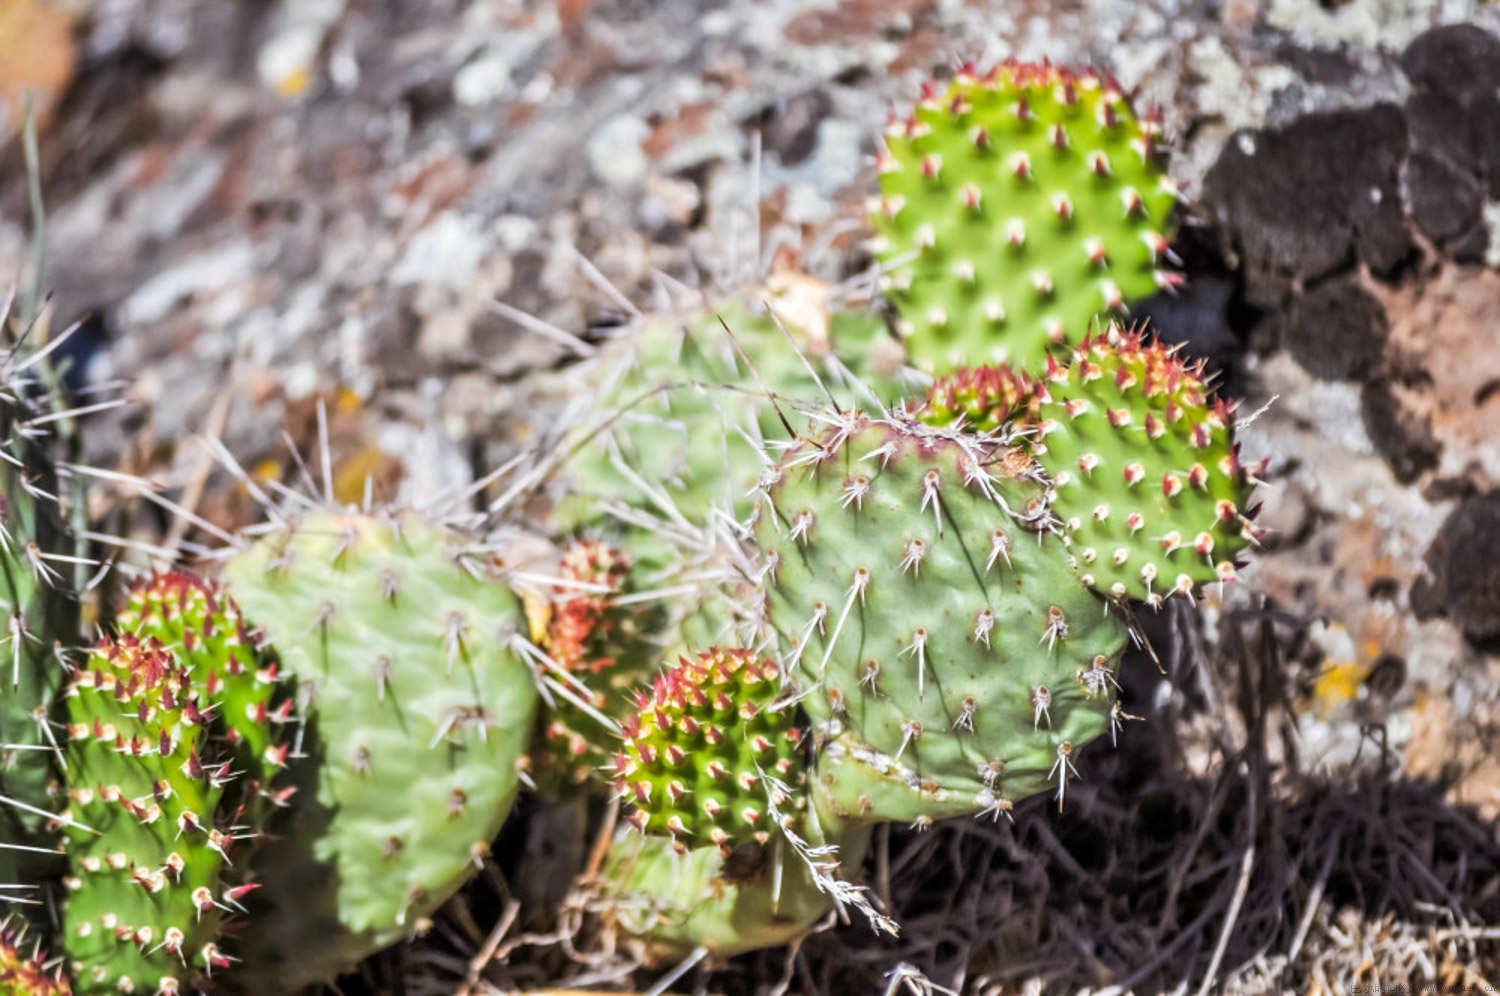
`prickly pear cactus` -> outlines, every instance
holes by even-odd
[[[58,776],[59,740],[45,720],[55,709],[55,698],[65,678],[61,649],[72,645],[79,637],[78,607],[59,557],[75,555],[57,499],[58,484],[54,469],[56,442],[49,434],[51,399],[35,375],[37,369],[0,344],[0,629],[4,646],[0,666],[0,841],[31,847],[50,845],[38,835],[55,806],[48,788]],[[52,858],[41,852],[0,847],[0,886],[22,884],[40,879]],[[0,336],[8,335],[5,312],[0,308]],[[0,905],[16,893],[0,887]]]
[[[5,920],[0,922],[0,996],[70,996],[72,990],[59,962],[49,963],[42,955],[39,944],[29,941],[22,926],[16,922]]]
[[[210,703],[205,689],[184,665],[158,643],[126,635],[98,646],[72,679],[66,693],[69,720],[67,749],[68,807],[62,815],[70,867],[62,937],[73,977],[81,993],[149,992],[170,994],[190,991],[230,964],[218,943],[223,915],[237,908],[244,889],[224,886],[223,876],[242,833],[219,812],[223,787],[233,776],[229,760],[215,757],[209,743]]]
[[[534,636],[554,662],[585,684],[593,715],[565,697],[555,697],[542,721],[544,744],[538,776],[556,774],[564,783],[583,784],[591,777],[605,778],[612,757],[613,737],[596,716],[618,718],[628,714],[636,687],[649,680],[656,667],[646,633],[658,627],[662,605],[620,603],[621,597],[629,598],[634,586],[629,558],[620,550],[591,537],[570,540],[561,555],[553,598],[540,608],[546,618],[533,625]],[[536,600],[530,600],[527,611],[532,611]]]
[[[1056,344],[1081,340],[1097,317],[1122,312],[1129,303],[1177,280],[1162,267],[1168,241],[1168,217],[1177,196],[1156,162],[1156,120],[1135,115],[1113,81],[1088,71],[1077,73],[1054,66],[1006,62],[983,74],[966,65],[947,86],[928,84],[911,116],[890,121],[878,159],[881,192],[873,217],[879,259],[890,268],[891,292],[914,364],[938,372],[965,363],[1003,362],[1034,370]]]
[[[218,708],[215,719],[235,754],[237,768],[243,773],[235,791],[249,812],[251,825],[260,826],[269,804],[281,802],[272,783],[285,764],[288,747],[281,739],[294,703],[289,695],[274,701],[279,682],[279,666],[261,652],[234,599],[216,582],[183,570],[156,573],[138,582],[114,620],[117,630],[145,639],[154,639],[172,651]]]
[[[746,845],[726,857],[710,842],[681,853],[671,837],[638,834],[628,828],[613,841],[597,886],[607,913],[625,933],[640,938],[652,960],[678,960],[701,946],[720,958],[787,943],[804,933],[835,904],[831,896],[815,883],[813,870],[792,849]],[[868,829],[859,829],[840,838],[843,867],[859,868],[868,839]],[[821,835],[811,840],[823,844]]]
[[[1231,406],[1211,396],[1201,362],[1189,364],[1161,343],[1113,328],[1080,344],[1067,365],[1051,362],[1045,380],[1035,450],[1054,487],[1053,512],[1060,519],[1079,578],[1102,594],[1154,603],[1171,594],[1190,594],[1199,583],[1234,579],[1237,556],[1258,537],[1247,504],[1255,477],[1240,464],[1238,445],[1232,439]]]
[[[961,367],[935,380],[918,412],[919,417],[928,424],[940,427],[964,427],[974,432],[995,432],[1007,427],[1022,429],[1030,427],[1040,406],[1042,394],[1037,381],[1001,363],[977,367]]]
[[[767,844],[776,827],[768,810],[768,794],[780,813],[792,813],[804,800],[787,798],[778,785],[800,785],[804,766],[800,748],[802,731],[795,723],[794,707],[782,693],[779,669],[773,661],[757,659],[750,650],[713,648],[681,661],[658,677],[650,692],[639,693],[635,714],[622,725],[622,743],[614,761],[614,776],[621,798],[630,804],[629,822],[644,833],[672,836],[680,850],[706,842],[717,845],[725,855],[742,843]]]
[[[659,534],[668,531],[701,530],[715,522],[714,508],[737,520],[749,512],[748,497],[763,467],[759,439],[784,436],[780,415],[802,426],[806,418],[788,403],[779,410],[764,396],[767,389],[793,401],[824,398],[808,366],[841,404],[873,404],[870,393],[890,402],[903,393],[901,349],[876,316],[855,312],[815,313],[815,321],[782,316],[788,336],[766,310],[732,299],[684,321],[654,320],[601,356],[593,369],[601,404],[579,433],[585,441],[570,463],[572,497],[558,509],[563,528],[622,526],[617,536],[643,571],[673,561],[673,552]]]
[[[1077,750],[1110,728],[1114,669],[1128,632],[1118,617],[1071,575],[1060,538],[1045,532],[1051,522],[1040,477],[1027,455],[993,439],[925,425],[899,411],[888,418],[831,417],[825,434],[796,442],[767,480],[754,529],[763,556],[770,625],[778,636],[785,665],[796,669],[816,739],[815,788],[844,819],[928,822],[950,814],[1004,812],[1013,800],[1050,789],[1062,800]]]
[[[226,563],[225,578],[248,617],[265,631],[306,708],[304,783],[283,821],[272,825],[282,837],[260,852],[266,903],[277,909],[257,918],[244,938],[247,967],[260,991],[281,991],[332,976],[361,957],[412,932],[478,868],[514,797],[537,705],[531,672],[518,652],[525,622],[520,605],[481,556],[465,553],[461,537],[414,514],[365,515],[318,511],[264,537]]]

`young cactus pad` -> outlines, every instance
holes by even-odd
[[[629,712],[635,687],[648,680],[656,665],[643,634],[663,607],[658,603],[622,605],[616,600],[633,586],[630,561],[622,551],[590,537],[570,540],[562,553],[558,567],[559,581],[551,601],[535,600],[526,604],[545,610],[546,619],[534,624],[534,634],[553,661],[586,684],[594,711],[618,718]],[[543,720],[543,771],[560,775],[566,782],[581,783],[608,767],[612,754],[612,736],[597,719],[566,698],[557,696]]]
[[[1166,226],[1176,196],[1155,159],[1156,122],[1135,115],[1113,82],[1091,72],[1077,73],[1053,66],[1007,62],[982,75],[965,66],[948,86],[928,85],[910,117],[890,121],[878,159],[881,193],[873,218],[880,260],[890,267],[891,292],[913,362],[937,373],[963,363],[1005,362],[1034,370],[1057,343],[1080,340],[1098,316],[1120,312],[1131,302],[1175,281],[1175,276],[1160,268],[1168,241]]]
[[[680,663],[657,678],[651,692],[639,695],[636,714],[622,725],[623,743],[615,759],[615,776],[620,795],[633,807],[628,818],[641,832],[671,835],[681,848],[709,841],[727,853],[741,843],[766,844],[775,828],[767,806],[769,794],[781,794],[773,785],[799,781],[802,773],[801,731],[795,724],[794,708],[782,694],[779,670],[774,661],[758,661],[750,650],[712,648]],[[778,797],[773,799],[779,811],[791,810],[796,801]]]
[[[5,919],[0,921],[0,996],[70,996],[72,991],[60,962],[49,965],[43,958],[38,944],[28,941],[22,925],[17,921]]]
[[[229,765],[208,754],[209,702],[189,671],[158,643],[127,635],[99,645],[75,674],[66,692],[69,725],[67,750],[68,808],[63,815],[70,869],[62,939],[80,993],[131,992],[169,994],[187,991],[230,963],[217,944],[222,914],[237,906],[238,889],[224,889],[221,876],[230,860],[237,831],[217,822],[222,787],[233,777]]]
[[[223,728],[245,778],[243,793],[247,806],[263,811],[262,801],[271,797],[271,781],[286,762],[287,747],[277,741],[294,705],[289,696],[272,705],[279,678],[278,665],[262,656],[234,601],[219,584],[184,570],[153,574],[135,585],[114,621],[119,631],[157,640],[173,651],[218,708],[215,719]]]
[[[1067,365],[1049,361],[1034,449],[1054,485],[1053,513],[1061,520],[1073,565],[1083,581],[1104,595],[1158,603],[1164,595],[1190,594],[1196,584],[1234,579],[1237,555],[1258,537],[1246,505],[1254,481],[1240,462],[1232,434],[1230,406],[1211,397],[1201,363],[1187,364],[1161,343],[1113,328],[1082,342]]]
[[[830,415],[826,434],[794,444],[767,481],[754,532],[766,558],[764,579],[771,625],[780,637],[785,663],[796,668],[817,739],[815,791],[830,794],[834,810],[845,818],[926,822],[949,814],[1001,812],[1015,799],[1053,788],[1062,800],[1075,751],[1110,728],[1114,663],[1126,640],[1127,627],[1070,573],[1060,539],[1044,530],[1052,523],[1034,466],[1024,454],[989,438],[924,425],[899,411],[888,418]]]
[[[224,576],[247,616],[265,631],[286,671],[294,677],[309,720],[305,750],[313,756],[317,786],[294,797],[285,838],[264,849],[265,899],[283,910],[247,939],[247,963],[283,987],[324,977],[411,931],[478,868],[514,799],[537,702],[531,672],[516,650],[525,621],[518,601],[479,555],[464,554],[459,536],[410,512],[378,516],[322,511],[271,532],[227,562]]]

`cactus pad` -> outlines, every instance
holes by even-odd
[[[237,906],[238,889],[225,889],[222,877],[240,833],[218,813],[223,787],[232,777],[228,763],[209,754],[210,702],[187,668],[157,643],[128,635],[100,644],[74,676],[66,692],[69,721],[67,757],[70,808],[64,813],[70,869],[63,930],[65,949],[80,992],[135,992],[173,994],[187,991],[230,963],[217,944],[223,914]]]
[[[681,958],[701,946],[720,957],[730,957],[747,951],[788,943],[807,931],[834,903],[815,881],[811,870],[792,849],[743,845],[727,856],[709,842],[682,852],[669,837],[624,832],[613,841],[598,883],[608,912],[622,930],[645,941],[648,956],[661,960]],[[868,841],[867,827],[846,832],[838,841],[843,867],[859,867]],[[815,835],[810,841],[821,845],[825,838]]]
[[[298,793],[288,813],[284,838],[263,849],[267,899],[283,912],[254,920],[245,950],[264,986],[290,987],[331,975],[360,957],[412,931],[476,870],[514,800],[537,697],[528,666],[516,652],[525,618],[516,597],[490,573],[490,564],[462,552],[462,538],[409,512],[378,516],[319,511],[265,537],[227,562],[225,575],[245,614],[263,628],[306,704],[309,723],[306,750],[314,755],[315,784]]]
[[[794,708],[782,699],[778,668],[772,661],[758,661],[749,650],[711,648],[659,675],[650,693],[640,693],[636,714],[622,726],[623,744],[615,760],[615,777],[622,797],[633,807],[629,820],[642,832],[671,835],[685,849],[685,843],[711,842],[727,853],[740,843],[766,844],[774,827],[767,805],[766,774],[784,782],[799,780],[803,766],[799,751],[801,731],[794,723]],[[777,807],[790,810],[795,800],[777,798]]]
[[[1076,73],[1052,66],[1007,62],[982,75],[966,65],[946,88],[929,83],[911,116],[891,121],[878,159],[881,193],[874,215],[879,258],[891,268],[892,294],[914,364],[939,372],[962,363],[1004,362],[1034,370],[1057,343],[1080,340],[1097,316],[1122,312],[1128,303],[1176,281],[1160,264],[1167,247],[1166,223],[1176,196],[1157,163],[1154,142],[1160,127],[1149,117],[1136,117],[1114,83],[1092,72]]]
[[[1173,593],[1191,593],[1195,584],[1234,578],[1236,556],[1258,536],[1246,505],[1254,478],[1241,464],[1233,441],[1230,406],[1212,397],[1200,363],[1185,364],[1171,348],[1113,327],[1078,346],[1069,364],[1049,363],[1035,449],[1054,486],[1053,512],[1060,519],[1079,578],[1103,594],[1155,602]]]
[[[293,703],[289,696],[273,704],[279,680],[279,667],[261,653],[235,602],[217,583],[184,570],[156,573],[136,584],[116,618],[116,628],[144,640],[153,638],[172,651],[218,708],[216,718],[233,749],[244,779],[241,791],[246,804],[263,811],[263,801],[276,798],[271,789],[272,780],[286,762],[287,747],[277,741],[282,727],[290,717]]]
[[[848,819],[920,821],[962,813],[1001,812],[1015,799],[1053,788],[1063,797],[1074,751],[1109,729],[1114,665],[1128,633],[1121,621],[1071,575],[1060,539],[1046,531],[1050,520],[1038,473],[1028,457],[993,438],[926,426],[899,411],[888,418],[826,416],[831,426],[821,437],[797,441],[770,476],[754,530],[764,553],[769,620],[807,692],[801,703],[814,722],[817,790],[831,796],[835,813]]]

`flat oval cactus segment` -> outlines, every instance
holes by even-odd
[[[1152,116],[1136,116],[1114,82],[1091,71],[1076,72],[1052,66],[1007,61],[984,74],[966,65],[947,85],[929,84],[910,116],[890,120],[878,157],[881,190],[873,211],[878,257],[889,269],[889,287],[914,364],[939,372],[964,363],[1001,362],[1036,370],[1050,350],[1081,338],[1099,316],[1122,313],[1129,303],[1178,281],[1164,266],[1170,213],[1177,195],[1160,168],[1155,144],[1161,128]]]
[[[804,764],[800,748],[803,732],[795,723],[794,707],[783,693],[778,666],[743,649],[712,648],[680,662],[657,678],[650,692],[639,694],[635,712],[622,726],[623,743],[614,761],[614,776],[620,796],[632,808],[628,820],[641,832],[672,836],[681,849],[710,842],[727,854],[740,844],[767,844],[777,828],[772,812],[789,813],[803,806],[803,799],[788,798],[786,791],[801,782]]]
[[[814,779],[844,817],[871,820],[926,821],[949,815],[1003,811],[1010,801],[1047,790],[1064,792],[1074,752],[1109,729],[1114,665],[1128,635],[1121,618],[1071,576],[1060,538],[1053,534],[1042,478],[1029,457],[990,438],[927,426],[899,412],[887,418],[828,415],[829,429],[790,448],[764,491],[754,531],[765,558],[763,579],[770,623],[779,639],[784,666],[794,668],[816,736]]]
[[[1050,364],[1033,448],[1052,481],[1054,513],[1061,522],[1075,570],[1084,582],[1107,597],[1136,599],[1154,605],[1174,594],[1191,595],[1197,585],[1234,578],[1240,554],[1258,538],[1250,503],[1255,475],[1242,465],[1234,438],[1232,407],[1213,396],[1201,363],[1188,363],[1159,341],[1114,327],[1081,343],[1067,364]]]
[[[263,901],[283,908],[258,918],[245,939],[249,968],[282,987],[332,976],[354,960],[409,933],[475,872],[514,800],[538,700],[531,671],[516,649],[523,643],[525,620],[520,603],[493,570],[488,554],[468,552],[469,540],[412,512],[375,515],[318,511],[264,537],[226,563],[225,578],[248,617],[264,630],[287,673],[295,678],[308,723],[304,752],[317,756],[315,783],[297,794],[287,815],[292,831],[262,851],[267,878]],[[321,936],[303,936],[296,923],[317,922]]]
[[[188,992],[231,964],[218,945],[222,919],[239,904],[222,878],[243,832],[226,819],[219,806],[224,787],[233,777],[229,760],[216,757],[209,741],[210,704],[203,687],[195,683],[189,670],[158,643],[125,635],[99,645],[76,672],[66,692],[68,715],[68,807],[59,818],[66,832],[69,867],[62,939],[79,993]]]

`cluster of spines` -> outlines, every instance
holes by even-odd
[[[1177,195],[1157,165],[1160,124],[1154,113],[1136,118],[1114,81],[1095,73],[1010,61],[981,74],[971,65],[962,66],[949,86],[927,83],[912,114],[890,119],[877,160],[882,193],[873,206],[877,253],[891,268],[890,284],[914,358],[930,366],[946,366],[945,346],[957,346],[971,360],[1006,359],[1030,368],[1051,347],[1082,334],[1092,316],[1121,312],[1133,300],[1180,281],[1161,261],[1168,252],[1167,216]]]
[[[210,729],[213,708],[187,668],[157,642],[124,635],[113,641],[101,641],[72,679],[66,691],[69,743],[66,751],[69,807],[57,818],[70,840],[64,943],[79,991],[179,993],[231,964],[217,942],[223,918],[253,886],[224,887],[223,878],[235,841],[246,834],[219,810],[224,788],[234,776],[229,761],[211,756]]]
[[[779,787],[799,776],[802,732],[795,722],[794,708],[783,700],[779,668],[771,660],[758,660],[750,650],[714,648],[686,658],[657,678],[651,690],[638,694],[636,713],[622,725],[623,743],[615,758],[615,779],[622,798],[631,805],[630,822],[643,832],[671,835],[682,846],[707,840],[726,852],[744,842],[766,843],[775,827],[768,806],[790,804]]]
[[[1153,606],[1172,594],[1191,595],[1197,584],[1235,579],[1238,554],[1261,535],[1253,521],[1256,509],[1245,507],[1251,488],[1264,468],[1249,470],[1242,465],[1238,444],[1232,441],[1233,406],[1212,394],[1201,362],[1184,362],[1176,350],[1140,333],[1112,326],[1079,344],[1067,365],[1049,357],[1033,450],[1052,480],[1052,507],[1069,542],[1075,568],[1084,582],[1112,598],[1135,598]]]

